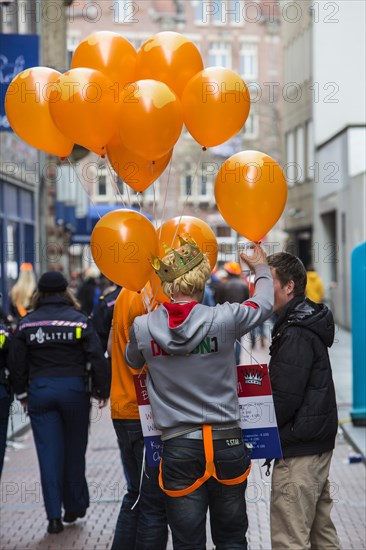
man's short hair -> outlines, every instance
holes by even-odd
[[[303,262],[296,256],[286,252],[281,252],[270,255],[267,259],[269,266],[276,269],[276,273],[282,287],[292,280],[294,283],[294,296],[304,295],[307,282],[307,275]]]

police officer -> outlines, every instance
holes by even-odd
[[[93,311],[92,316],[93,324],[102,344],[103,350],[107,350],[108,339],[111,327],[113,317],[114,305],[121,290],[121,286],[115,286],[117,287],[105,295],[101,295],[98,302]]]
[[[9,343],[11,334],[4,315],[1,308],[0,311],[0,478],[3,465],[6,446],[7,431],[9,414],[11,399],[10,394],[8,363],[8,359]]]
[[[33,431],[40,468],[42,489],[48,520],[48,533],[58,533],[64,529],[61,519],[61,506],[65,510],[63,521],[71,524],[79,517],[84,517],[90,502],[85,475],[85,455],[87,446],[90,396],[85,387],[85,376],[88,364],[93,380],[92,394],[99,402],[99,407],[106,406],[110,388],[110,366],[104,357],[100,342],[88,317],[79,310],[79,305],[67,287],[67,281],[60,272],[46,272],[41,277],[31,303],[32,311],[20,321],[11,346],[11,373],[15,393],[29,414]]]

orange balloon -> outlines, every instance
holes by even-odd
[[[181,104],[177,97],[166,84],[153,80],[140,80],[126,87],[122,95],[121,104],[118,116],[119,136],[120,140],[128,149],[149,160],[155,160],[167,154],[172,150],[182,131],[183,119]]]
[[[196,141],[203,147],[212,147],[222,144],[239,132],[248,117],[250,108],[250,96],[246,84],[236,72],[222,67],[211,67],[205,69],[194,76],[185,87],[182,99],[184,122],[188,130]]]
[[[170,160],[173,151],[170,151],[165,155],[155,161],[150,161],[133,152],[128,150],[119,140],[115,139],[107,145],[107,151],[108,157],[112,166],[115,171],[121,178],[125,182],[137,192],[142,192],[146,189],[162,174]]]
[[[213,269],[216,263],[218,254],[218,245],[215,234],[207,223],[200,219],[192,216],[178,216],[163,223],[161,227],[156,231],[160,242],[159,249],[159,256],[162,257],[166,254],[162,243],[176,248],[180,246],[178,235],[184,236],[188,234],[195,240],[203,252],[207,254],[211,269]],[[154,295],[157,301],[161,303],[165,301],[170,301],[170,298],[163,292],[160,278],[153,272],[149,280]]]
[[[136,62],[137,54],[135,49],[129,41],[119,34],[109,31],[98,31],[87,36],[77,47],[73,55],[71,65],[72,69],[86,67],[100,71],[112,81],[114,89],[121,91],[125,84],[136,80]]]
[[[215,195],[218,208],[223,217],[232,228],[249,240],[256,242],[263,238],[266,234],[275,224],[283,212],[287,197],[287,187],[286,180],[281,168],[276,161],[264,153],[257,151],[242,151],[228,158],[221,167],[216,178],[215,187]]]
[[[51,94],[50,103],[51,115],[56,125],[62,132],[76,143],[85,147],[100,155],[105,153],[105,146],[112,138],[116,131],[116,120],[119,107],[118,98],[111,82],[99,71],[87,68],[77,68],[66,72],[56,81],[58,86]]]
[[[190,79],[197,73],[203,69],[203,62],[199,51],[195,45],[183,35],[175,32],[168,31],[155,34],[143,44],[137,55],[137,79],[154,79],[165,83],[175,92],[178,97],[181,97],[184,89]]]
[[[93,258],[100,271],[109,279],[115,283],[134,291],[138,291],[142,289],[149,279],[153,270],[149,261],[152,255],[156,255],[158,251],[158,240],[154,226],[145,216],[138,212],[127,209],[119,209],[108,213],[99,220],[93,230],[90,243]]]
[[[206,253],[212,270],[216,264],[218,253],[218,246],[215,234],[207,223],[200,219],[192,216],[178,216],[167,221],[162,224],[161,228],[157,229],[157,233],[160,243],[160,256],[165,255],[164,249],[162,243],[175,248],[180,246],[178,234],[182,236],[190,235],[197,243],[203,253]]]
[[[5,99],[5,108],[7,117],[12,128],[17,135],[27,143],[50,154],[62,157],[66,157],[71,153],[73,146],[72,140],[64,135],[55,124],[50,113],[50,95],[52,91],[56,87],[55,83],[61,75],[58,71],[45,67],[34,67],[24,70],[15,77],[8,88]]]

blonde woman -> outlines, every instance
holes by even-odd
[[[14,320],[18,320],[27,314],[30,303],[33,293],[36,288],[36,280],[32,264],[28,263],[23,263],[20,267],[20,273],[17,281],[10,292],[10,312]]]

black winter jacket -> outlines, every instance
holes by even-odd
[[[244,282],[239,276],[229,276],[228,280],[219,284],[217,288],[214,296],[216,304],[224,304],[225,302],[234,303],[242,303],[249,298],[249,291],[248,287]]]
[[[26,397],[29,380],[38,377],[55,377],[86,376],[86,364],[90,361],[94,384],[93,392],[96,397],[105,398],[109,397],[111,377],[110,365],[105,357],[98,337],[89,318],[83,313],[72,307],[64,297],[55,295],[44,298],[37,309],[22,318],[18,326],[11,344],[10,355],[10,368],[12,384],[15,392],[20,399]]]
[[[312,302],[303,297],[296,297],[287,304],[278,317],[272,332],[271,358],[269,367],[274,403],[284,457],[305,456],[329,451],[334,448],[338,423],[336,399],[328,351],[334,340],[334,320],[331,312],[326,306]]]
[[[113,317],[114,306],[118,296],[121,291],[121,287],[119,285],[116,289],[104,296],[100,296],[98,304],[95,307],[92,314],[92,321],[95,329],[100,339],[102,345],[103,351],[107,350],[108,339]]]

